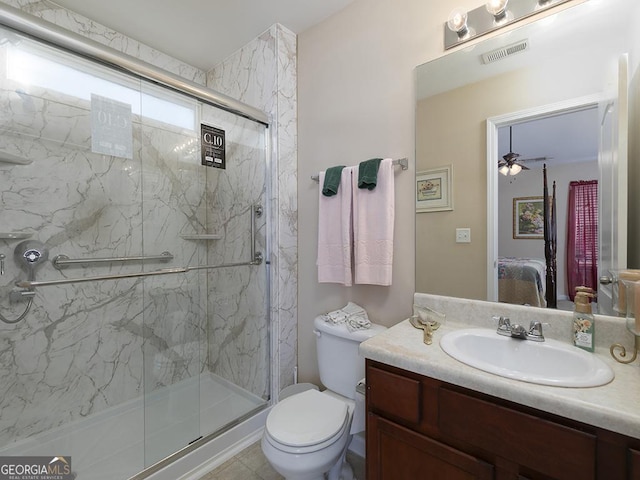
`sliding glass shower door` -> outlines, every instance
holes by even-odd
[[[73,471],[83,480],[126,479],[203,438],[211,437],[266,406],[270,389],[267,223],[267,127],[219,109],[188,96],[0,29],[0,252],[4,268],[0,280],[0,314],[11,321],[28,312],[16,323],[0,322],[0,379],[6,388],[0,402],[0,456],[63,455],[71,457]],[[25,260],[35,255],[25,240],[36,241],[41,255],[37,269],[25,269]]]
[[[264,126],[151,85],[143,85],[140,151],[142,170],[142,235],[145,254],[160,254],[167,245],[175,244],[174,263],[194,269],[182,275],[147,278],[144,284],[145,371],[145,465],[150,465],[193,442],[228,426],[265,405],[268,398],[269,365],[267,271],[264,262],[254,264],[256,252],[264,249],[265,216],[261,214],[266,192],[266,130]],[[158,99],[169,96],[176,107],[172,117],[178,125],[162,125],[145,115],[146,108],[154,109]]]

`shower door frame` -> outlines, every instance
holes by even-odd
[[[263,111],[220,93],[161,69],[153,65],[126,54],[117,51],[90,39],[57,26],[26,14],[17,9],[4,4],[0,3],[0,24],[11,29],[52,45],[136,76],[167,87],[219,108],[270,127],[269,116]]]

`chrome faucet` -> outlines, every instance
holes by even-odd
[[[497,333],[504,336],[508,336],[515,338],[540,342],[544,341],[542,326],[542,322],[534,321],[530,322],[528,331],[524,326],[517,324],[511,324],[509,317],[499,316],[501,317],[492,317],[499,322],[498,323]]]

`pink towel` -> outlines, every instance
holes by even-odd
[[[338,283],[347,286],[351,286],[353,281],[352,272],[352,243],[353,239],[352,218],[352,178],[355,167],[346,167],[342,171],[340,184],[336,195],[329,197],[322,195],[322,188],[319,188],[318,252],[317,261],[319,283]],[[324,183],[325,172],[320,172],[319,183],[321,187]]]
[[[352,177],[353,185],[353,225],[354,247],[354,275],[356,284],[368,284],[389,286],[392,282],[392,273],[395,201],[394,184],[394,175],[392,159],[383,159],[380,164],[378,172],[376,188],[370,190],[357,188],[358,175],[356,166]]]

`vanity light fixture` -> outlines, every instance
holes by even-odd
[[[469,11],[459,8],[454,9],[450,14],[444,28],[444,46],[446,50],[488,33],[569,1],[571,0],[486,0],[485,5]]]
[[[489,0],[485,6],[486,10],[493,16],[496,21],[500,21],[506,17],[506,11],[508,3],[508,0]]]
[[[467,25],[468,14],[464,9],[460,8],[456,8],[450,12],[447,23],[449,30],[455,33],[459,39],[462,39],[469,34],[469,31]]]

